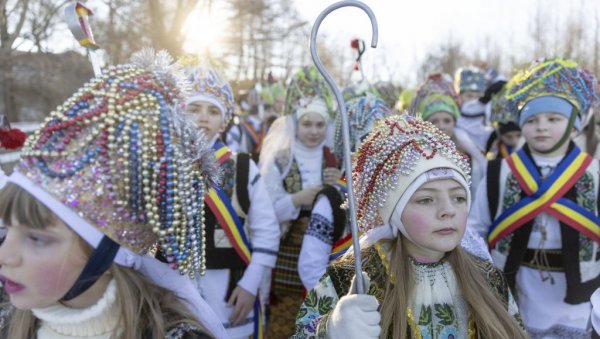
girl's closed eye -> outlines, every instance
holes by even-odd
[[[43,234],[41,234],[37,232],[31,232],[31,231],[27,233],[27,240],[35,246],[41,247],[44,246],[49,245],[55,242],[55,238],[51,236]]]

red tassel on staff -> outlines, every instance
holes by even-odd
[[[10,129],[6,128],[0,128],[0,146],[6,149],[14,150],[22,147],[28,135],[19,129],[13,128]]]

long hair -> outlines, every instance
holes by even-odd
[[[457,284],[474,321],[478,338],[527,338],[525,333],[516,321],[509,313],[505,298],[498,295],[491,288],[481,270],[473,259],[458,246],[449,253],[448,259],[455,273]],[[407,258],[408,254],[403,243],[406,239],[402,236],[398,236],[395,240],[390,240],[391,244],[390,267],[392,279],[388,279],[381,309],[381,320],[382,332],[380,338],[385,339],[390,338],[405,338],[408,332],[408,325],[406,312],[409,304],[408,296],[412,295],[415,285],[414,274]]]
[[[115,281],[117,289],[117,306],[120,313],[119,318],[119,323],[110,337],[114,338],[141,339],[151,334],[154,339],[164,338],[167,330],[179,324],[187,324],[204,332],[208,333],[204,328],[178,297],[171,291],[154,284],[143,275],[131,268],[123,267],[113,263],[108,271]],[[5,224],[9,224],[12,219],[27,227],[42,229],[56,221],[57,217],[44,205],[28,193],[16,185],[9,183],[0,192],[0,216]],[[19,339],[34,338],[40,323],[30,310],[22,310],[14,309],[11,313],[7,328],[3,329],[4,337]],[[87,256],[91,255],[93,248],[79,237],[79,242]],[[11,307],[6,304],[1,307]]]

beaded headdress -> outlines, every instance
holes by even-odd
[[[186,105],[196,101],[205,101],[215,105],[220,109],[224,121],[227,122],[231,119],[235,110],[235,103],[232,89],[221,73],[217,69],[205,64],[200,63],[196,58],[189,57],[185,58],[181,58],[178,62],[183,65],[186,75],[191,83],[190,95],[186,99]]]
[[[218,172],[211,152],[202,133],[183,118],[182,107],[186,86],[179,68],[167,53],[146,49],[134,55],[130,64],[109,67],[102,76],[92,79],[48,116],[41,126],[27,141],[22,154],[22,160],[11,179],[17,185],[57,202],[68,213],[73,213],[116,243],[137,254],[143,255],[158,244],[172,268],[191,275],[204,269],[203,199],[206,186],[214,183]]]
[[[379,120],[385,117],[389,111],[382,99],[380,99],[371,94],[353,99],[346,104],[349,122],[350,144],[351,151],[354,152],[356,146],[371,130],[374,124]],[[337,114],[334,126],[334,154],[337,159],[343,159],[342,120],[341,115]]]
[[[456,92],[461,93],[468,91],[479,92],[483,94],[485,91],[486,81],[485,76],[482,70],[478,68],[474,67],[470,67],[466,68],[461,68],[456,71],[455,78],[455,88]]]
[[[597,87],[597,80],[592,73],[578,65],[575,61],[557,58],[533,64],[531,67],[516,74],[506,86],[505,107],[506,112],[514,115],[513,120],[518,121],[519,112],[527,102],[534,98],[544,96],[555,96],[560,97],[568,101],[577,109],[583,122],[589,113],[591,105],[598,102]]]
[[[333,118],[332,114],[334,114],[333,107],[333,99],[328,86],[323,78],[314,66],[303,66],[291,79],[286,91],[286,96],[284,110],[284,115],[289,115],[293,114],[297,107],[305,100],[309,98],[317,97],[324,101],[328,108],[330,117]]]
[[[468,184],[469,180],[470,167],[464,155],[457,151],[456,147],[449,137],[430,123],[408,115],[404,114],[387,117],[377,123],[359,149],[353,165],[353,180],[357,206],[357,220],[360,227],[365,231],[382,224],[387,223],[397,201],[405,188],[417,177],[426,171],[437,168],[450,168],[460,173]]]
[[[429,76],[425,82],[419,86],[410,106],[409,111],[412,115],[419,115],[425,120],[432,114],[436,112],[443,111],[450,113],[456,120],[461,115],[458,106],[458,96],[454,90],[450,76],[445,74],[437,73]]]

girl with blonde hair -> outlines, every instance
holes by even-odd
[[[514,301],[501,273],[492,265],[482,240],[470,232],[463,239],[470,202],[468,163],[445,134],[429,123],[406,115],[388,117],[378,123],[361,146],[355,159],[353,174],[358,210],[357,215],[359,227],[367,234],[360,238],[366,295],[354,294],[355,275],[353,250],[331,265],[316,287],[309,292],[297,316],[295,338],[525,338]]]

